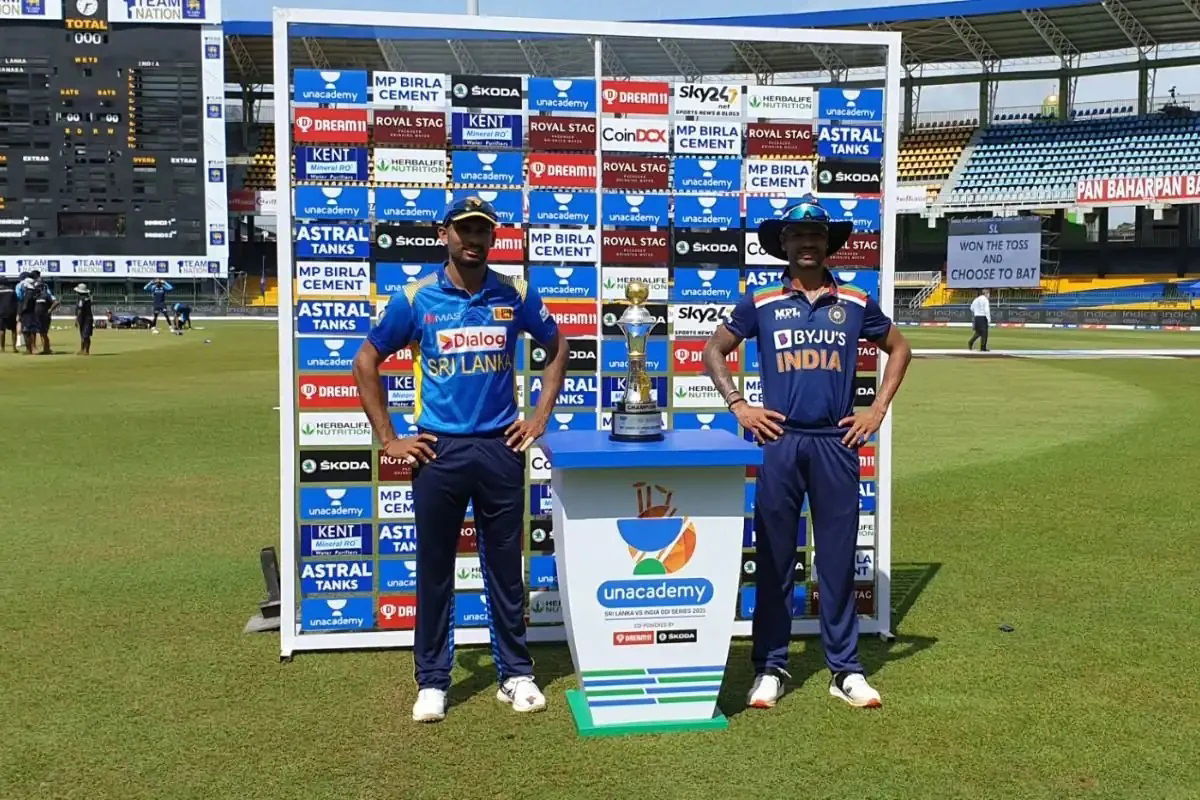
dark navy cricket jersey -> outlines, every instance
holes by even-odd
[[[537,293],[523,279],[511,278],[489,269],[480,293],[473,295],[451,283],[444,268],[408,285],[390,300],[379,322],[371,330],[367,339],[384,356],[411,345],[413,350],[416,423],[420,429],[449,434],[485,433],[503,429],[517,419],[514,359],[517,337],[524,330],[545,346],[558,336],[557,325]]]
[[[789,426],[807,428],[832,428],[853,412],[854,384],[859,339],[879,340],[885,337],[893,323],[865,291],[848,283],[840,283],[826,270],[826,283],[830,291],[810,304],[802,291],[793,290],[782,275],[779,280],[745,294],[735,306],[726,327],[742,340],[757,337],[764,407],[786,415]]]

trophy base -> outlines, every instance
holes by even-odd
[[[663,441],[665,437],[662,430],[662,420],[660,410],[656,408],[651,410],[628,411],[619,402],[614,410],[612,421],[612,430],[609,438],[614,441],[625,442],[644,442]]]

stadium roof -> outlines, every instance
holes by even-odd
[[[655,21],[707,25],[725,24],[769,28],[839,28],[902,32],[906,66],[969,62],[993,68],[1005,60],[1050,58],[1076,64],[1081,54],[1132,49],[1145,55],[1162,45],[1200,42],[1200,0],[1041,0],[1031,9],[1029,0],[918,0],[884,6],[817,1],[815,10],[755,16]],[[290,54],[293,66],[344,67],[440,72],[479,72],[499,74],[582,75],[592,73],[592,51],[583,38],[458,30],[449,39],[445,30],[407,29],[400,47],[388,42],[398,29],[321,25],[293,25]],[[614,58],[606,59],[610,74],[699,76],[723,74],[844,73],[846,69],[880,67],[880,59],[875,48],[833,48],[758,42],[735,48],[716,48],[701,42],[668,48],[652,39],[608,39]],[[226,72],[232,80],[244,75],[250,82],[271,82],[270,19],[231,19],[223,24],[228,40]]]

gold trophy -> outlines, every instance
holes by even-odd
[[[617,322],[627,341],[628,367],[623,398],[615,404],[610,437],[613,441],[634,442],[663,441],[664,437],[660,409],[652,396],[653,384],[646,371],[646,338],[659,321],[646,310],[644,304],[648,298],[648,286],[640,281],[632,281],[627,284],[625,294],[629,304]]]

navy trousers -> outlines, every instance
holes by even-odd
[[[434,448],[437,458],[414,469],[413,484],[414,513],[417,537],[416,614],[414,637],[415,677],[419,688],[449,689],[453,664],[454,572],[457,544],[468,501],[473,503],[480,558],[484,579],[493,654],[500,683],[511,677],[532,674],[532,661],[526,644],[524,614],[525,590],[522,559],[525,454],[508,449],[502,433],[484,436],[452,436],[438,433]]]
[[[793,591],[797,541],[804,495],[808,494],[816,553],[820,596],[819,621],[827,665],[832,671],[864,672],[857,655],[859,627],[854,595],[854,566],[859,511],[859,469],[857,452],[840,441],[846,430],[830,429],[810,432],[787,431],[781,438],[764,445],[764,462],[757,475],[755,521],[757,558],[756,569],[756,601],[752,626],[753,636],[752,659],[757,673],[772,668],[786,669],[793,612]]]

